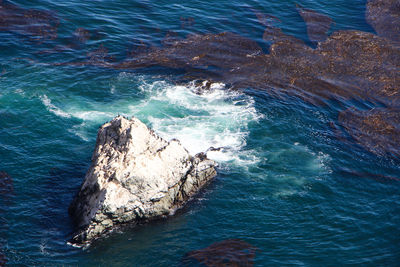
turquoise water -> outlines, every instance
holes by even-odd
[[[6,256],[8,265],[37,266],[176,266],[186,253],[226,239],[240,239],[258,248],[255,259],[255,266],[320,266],[329,265],[398,266],[400,261],[400,181],[386,177],[400,178],[400,165],[398,159],[379,157],[354,144],[345,144],[338,140],[329,124],[337,120],[340,105],[315,106],[293,97],[281,99],[250,88],[243,91],[228,91],[224,84],[217,84],[211,93],[198,95],[193,92],[194,86],[190,81],[177,85],[174,81],[181,72],[155,68],[135,71],[76,65],[56,66],[50,63],[83,61],[88,52],[103,44],[117,61],[123,60],[129,47],[141,41],[158,46],[168,31],[176,31],[181,38],[192,33],[214,33],[232,31],[257,41],[262,47],[266,47],[262,39],[264,28],[249,7],[279,18],[282,30],[308,43],[306,25],[295,9],[295,1],[172,1],[45,1],[11,1],[20,7],[52,10],[60,20],[57,39],[39,43],[16,31],[0,31],[0,170],[8,173],[13,178],[13,191],[0,196],[0,251]],[[203,151],[211,146],[226,148],[208,155],[219,163],[218,176],[201,194],[176,215],[165,221],[157,222],[116,233],[83,251],[66,244],[74,229],[67,213],[68,206],[79,187],[89,166],[98,127],[118,114],[136,116],[166,139],[177,137],[192,154]],[[335,22],[331,30],[352,29],[374,32],[364,19],[365,1],[307,1],[300,4],[330,16]],[[87,44],[77,44],[72,34],[80,26],[92,32]],[[56,46],[76,45],[74,49],[65,49],[56,53],[41,53]],[[194,22],[182,27],[180,18],[193,18]],[[344,169],[365,175],[352,175]],[[357,102],[359,106],[370,104]]]

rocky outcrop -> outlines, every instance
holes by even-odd
[[[80,229],[70,242],[75,245],[82,246],[87,245],[93,240],[107,234],[118,225],[129,223],[138,223],[164,217],[173,213],[178,208],[182,207],[190,197],[196,193],[212,178],[216,175],[215,162],[208,159],[203,152],[192,157],[178,140],[167,141],[158,136],[137,118],[127,119],[119,115],[110,122],[105,124],[99,129],[96,146],[92,158],[92,164],[86,175],[83,185],[71,204],[68,211]]]

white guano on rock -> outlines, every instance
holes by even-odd
[[[208,159],[204,153],[200,153],[194,156],[189,155],[188,151],[175,139],[168,142],[157,135],[144,124],[136,118],[129,119],[119,116],[99,128],[96,146],[92,158],[92,164],[86,175],[84,182],[69,208],[69,212],[79,229],[70,242],[75,245],[80,246],[88,245],[91,241],[107,234],[119,225],[130,223],[139,223],[173,214],[176,209],[181,207],[211,179],[216,175],[215,162]]]

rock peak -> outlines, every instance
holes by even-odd
[[[177,209],[181,207],[209,181],[216,175],[216,163],[200,153],[192,157],[177,139],[167,142],[135,117],[128,119],[122,116],[118,116],[101,126],[98,132],[96,145],[92,158],[92,164],[78,193],[69,207],[69,212],[79,229],[76,235],[72,238],[71,243],[78,246],[88,245],[91,241],[108,234],[118,225],[130,223],[140,223],[170,215]]]

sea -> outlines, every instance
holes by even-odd
[[[375,154],[347,136],[347,142],[336,136],[331,124],[337,122],[341,109],[337,102],[317,105],[295,96],[277,97],[265,91],[252,88],[232,90],[224,82],[213,83],[210,90],[200,94],[196,89],[199,85],[195,80],[176,81],[184,71],[158,67],[130,69],[111,68],[97,64],[81,64],[97,49],[108,49],[107,56],[115,62],[123,62],[132,47],[139,44],[161,48],[165,34],[173,33],[183,39],[192,34],[213,34],[231,32],[255,41],[267,52],[268,46],[262,38],[265,26],[260,23],[254,10],[269,15],[284,33],[295,37],[314,47],[307,34],[307,25],[298,12],[296,4],[328,16],[334,21],[328,34],[340,30],[356,30],[375,33],[365,18],[366,0],[268,0],[169,1],[128,0],[69,1],[49,0],[2,0],[0,4],[0,175],[3,180],[0,192],[0,265],[15,266],[186,266],[182,259],[191,251],[202,249],[225,240],[240,240],[256,248],[253,266],[400,266],[400,159]],[[178,138],[192,155],[212,147],[224,148],[207,154],[218,163],[217,177],[181,210],[167,219],[116,231],[85,249],[73,247],[68,242],[75,230],[67,209],[81,185],[90,165],[98,127],[118,115],[135,116],[165,139]],[[5,24],[4,4],[13,6],[13,13],[33,16],[29,21],[16,15]],[[57,36],[53,32],[41,33],[41,23],[46,24],[49,18],[57,30]],[[192,261],[193,266],[210,266],[200,262]]]

